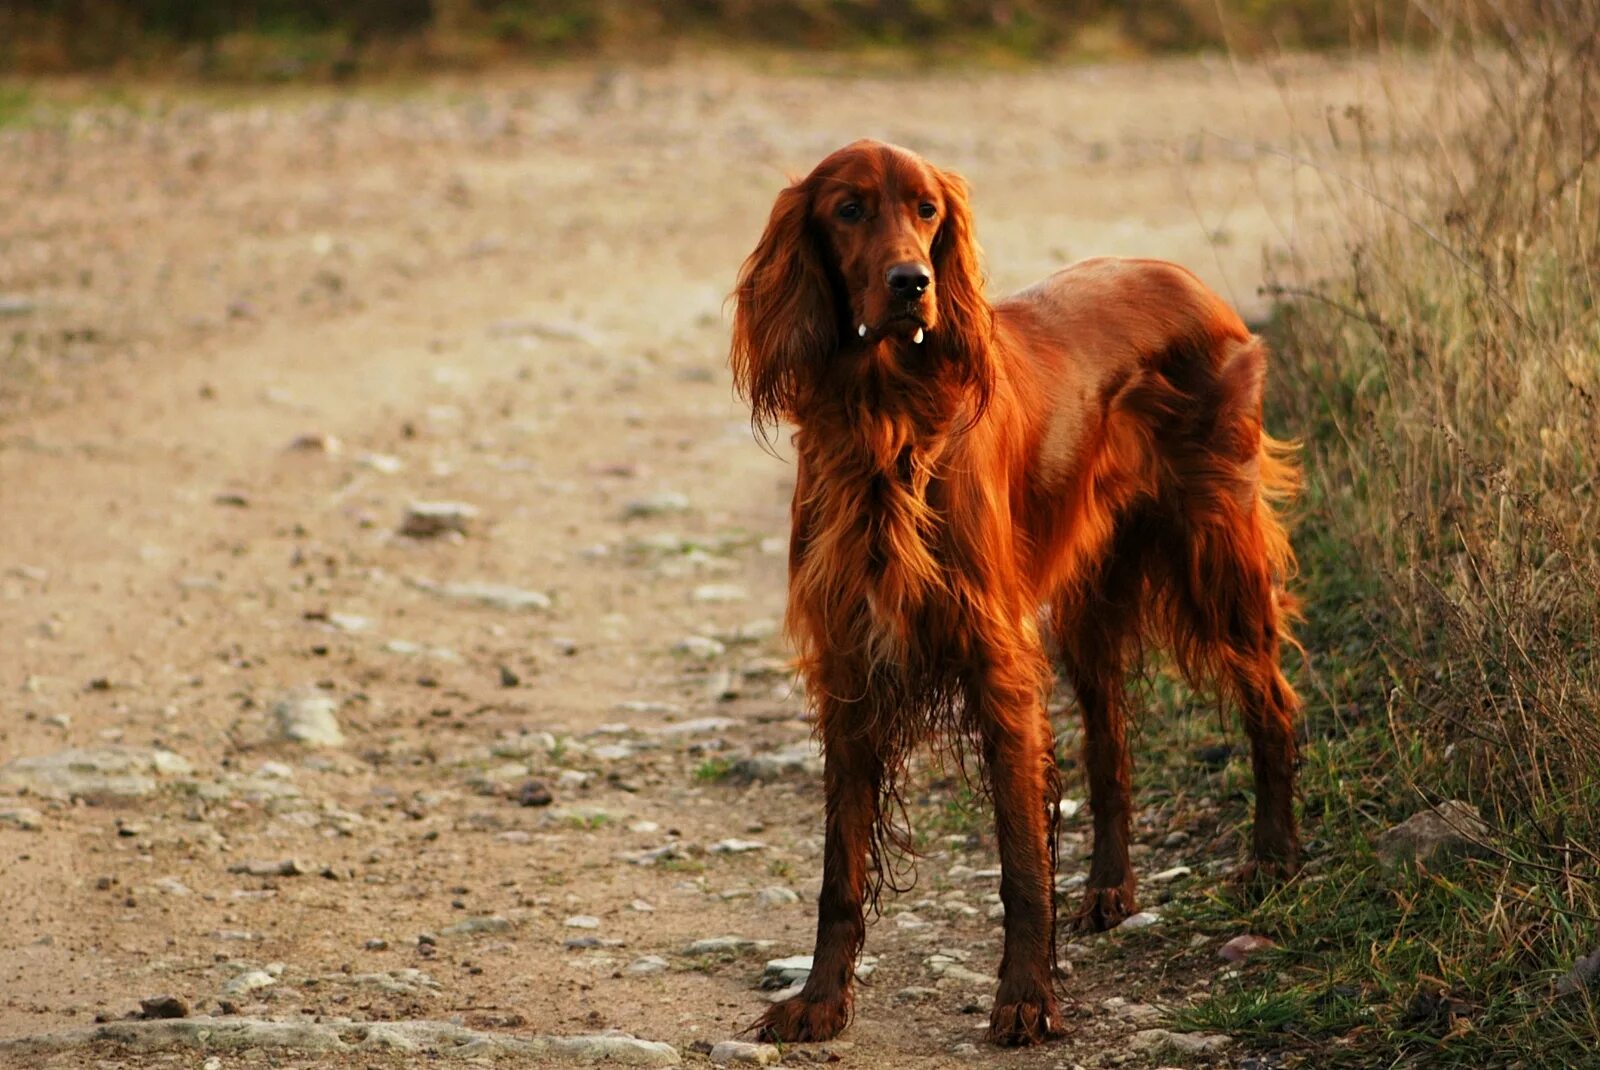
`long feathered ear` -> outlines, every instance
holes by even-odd
[[[941,172],[946,215],[934,242],[932,252],[938,308],[938,325],[929,340],[937,339],[944,355],[964,369],[979,392],[978,414],[986,406],[993,383],[991,340],[993,325],[992,309],[985,298],[980,249],[975,238],[965,179],[951,172]]]
[[[736,305],[729,361],[737,391],[751,406],[753,423],[762,431],[780,419],[793,416],[807,369],[822,361],[837,344],[838,327],[832,305],[830,283],[809,227],[811,192],[804,183],[798,183],[780,193],[758,245],[742,265],[734,295]]]

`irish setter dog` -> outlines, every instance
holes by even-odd
[[[1299,847],[1293,813],[1296,697],[1279,669],[1293,552],[1273,508],[1297,483],[1287,448],[1263,432],[1261,407],[1266,351],[1232,310],[1185,269],[1161,261],[1101,258],[1080,262],[997,304],[986,300],[965,181],[896,146],[862,140],[835,152],[779,195],[762,238],[739,272],[730,364],[759,430],[789,421],[799,464],[793,501],[786,624],[814,710],[825,761],[826,833],[814,965],[801,994],[773,1006],[757,1025],[764,1038],[792,1042],[831,1039],[849,1023],[866,907],[878,905],[889,850],[903,843],[897,784],[911,749],[930,740],[977,752],[995,809],[1005,941],[989,1035],[999,1045],[1037,1044],[1061,1029],[1053,983],[1055,838],[1060,786],[1046,701],[1051,679],[1046,632],[1081,708],[1094,841],[1086,894],[1072,921],[1088,931],[1114,927],[1135,910],[1125,673],[1146,639],[1165,642],[1186,677],[1236,705],[1251,743],[1256,799],[1252,857],[1244,876],[1284,876],[1295,869]]]

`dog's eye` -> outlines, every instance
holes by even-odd
[[[937,207],[932,202],[922,202],[918,208],[918,213],[921,218],[925,220],[931,220],[937,215]]]
[[[857,202],[846,202],[837,209],[837,216],[846,221],[856,221],[862,218],[862,206]]]

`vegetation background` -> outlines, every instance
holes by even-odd
[[[1302,438],[1307,482],[1297,533],[1306,603],[1300,683],[1307,700],[1303,785],[1306,824],[1321,841],[1307,876],[1256,903],[1221,892],[1185,907],[1196,931],[1262,933],[1295,950],[1262,953],[1180,1019],[1250,1037],[1261,1049],[1317,1050],[1319,1066],[1597,1066],[1600,893],[1600,406],[1600,1],[1480,3],[1146,0],[1125,4],[1081,0],[249,0],[200,4],[174,0],[13,0],[0,10],[0,72],[162,71],[229,81],[345,78],[395,70],[473,68],[526,56],[629,55],[677,47],[821,49],[956,63],[1007,63],[1201,47],[1426,49],[1438,73],[1423,153],[1398,156],[1375,148],[1416,133],[1357,123],[1374,148],[1362,171],[1322,176],[1346,221],[1333,274],[1311,251],[1278,273],[1272,425]],[[1486,822],[1467,852],[1393,867],[1374,848],[1385,828],[1449,798],[1476,805]],[[1193,773],[1179,751],[1141,767],[1141,777],[1168,782]],[[0,90],[0,116],[20,110],[25,90]],[[1302,163],[1318,169],[1317,138],[1307,136]],[[1242,781],[1235,813],[1243,824],[1249,805]]]

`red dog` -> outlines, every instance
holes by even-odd
[[[797,427],[787,629],[797,649],[825,755],[826,839],[814,965],[802,994],[772,1007],[758,1025],[766,1039],[813,1042],[838,1035],[852,1016],[852,971],[864,938],[864,907],[881,893],[886,850],[896,843],[897,780],[914,745],[932,739],[977,746],[996,813],[1006,937],[989,1037],[1002,1045],[1036,1044],[1061,1028],[1053,989],[1055,827],[1060,788],[1045,700],[1051,677],[1039,609],[1046,606],[1062,669],[1081,704],[1094,842],[1087,894],[1073,921],[1086,930],[1111,928],[1135,910],[1135,877],[1129,861],[1130,783],[1124,691],[1129,656],[1146,638],[1164,640],[1191,681],[1212,686],[1238,706],[1251,744],[1257,798],[1250,875],[1292,873],[1299,853],[1293,811],[1296,697],[1278,668],[1293,551],[1270,503],[1294,490],[1296,471],[1261,425],[1265,349],[1227,305],[1182,267],[1154,260],[1092,259],[992,306],[985,298],[965,183],[904,149],[864,140],[838,151],[780,194],[759,244],[740,270],[730,366],[760,429],[783,419]]]

